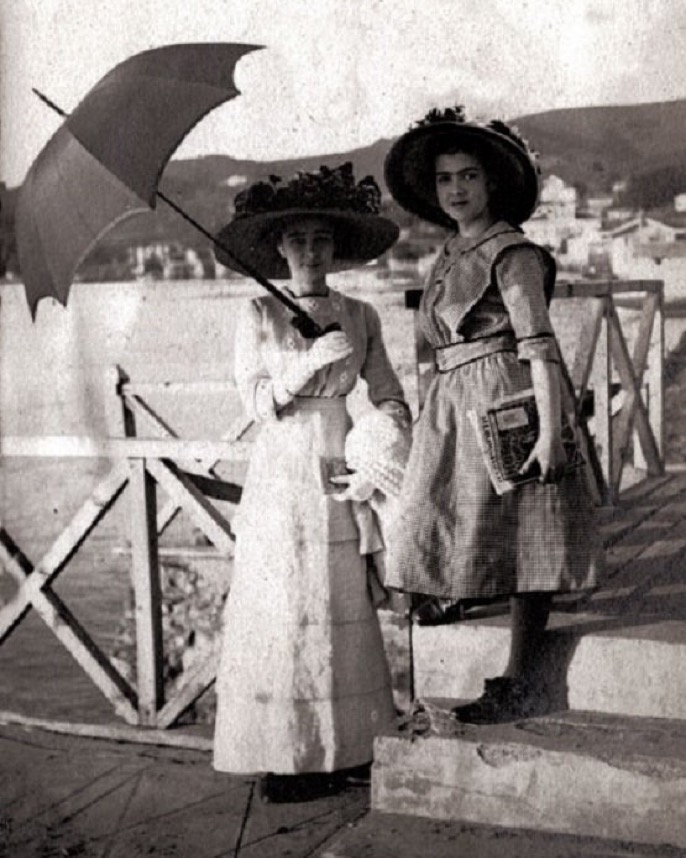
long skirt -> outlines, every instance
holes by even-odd
[[[214,747],[214,768],[235,773],[273,772],[282,774],[330,771],[370,762],[374,736],[392,725],[395,717],[390,678],[379,623],[371,602],[358,531],[349,502],[336,502],[323,489],[322,469],[330,458],[342,457],[349,420],[344,399],[299,399],[281,412],[278,420],[265,423],[255,444],[235,525],[237,538],[233,579],[225,610],[222,649],[217,681],[217,710]]]
[[[527,483],[499,497],[492,487],[468,412],[488,406],[504,395],[519,392],[532,386],[529,365],[518,360],[514,352],[498,352],[434,377],[417,427],[386,559],[386,584],[395,588],[451,599],[486,598],[538,591],[573,591],[596,586],[603,566],[603,554],[594,521],[594,509],[583,471],[571,471],[558,484]]]

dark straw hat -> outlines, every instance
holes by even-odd
[[[431,111],[413,127],[394,142],[385,160],[385,179],[392,196],[405,209],[432,223],[454,229],[457,223],[439,207],[435,187],[435,162],[438,155],[452,149],[459,150],[461,146],[474,153],[496,185],[497,201],[494,205],[495,215],[517,226],[530,217],[537,205],[539,188],[539,172],[532,153],[524,141],[504,123],[496,121],[483,125],[466,121],[462,107]]]
[[[290,279],[288,264],[278,251],[277,246],[286,222],[291,219],[311,216],[324,218],[331,222],[334,232],[334,270],[340,271],[366,263],[384,253],[398,239],[399,229],[394,222],[379,215],[381,197],[379,187],[371,175],[355,183],[352,164],[348,162],[336,168],[321,167],[319,171],[311,173],[299,173],[287,183],[277,176],[270,176],[269,180],[255,183],[236,196],[234,218],[217,234],[217,240],[244,261],[253,266],[265,277],[273,279]],[[242,273],[241,267],[219,247],[215,246],[216,259],[222,264]]]

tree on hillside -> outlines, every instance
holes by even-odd
[[[623,199],[624,204],[637,208],[655,208],[672,203],[675,196],[680,193],[686,191],[686,162],[681,164],[669,165],[650,170],[630,177]]]

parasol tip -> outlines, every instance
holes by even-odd
[[[69,115],[53,102],[49,98],[36,88],[32,86],[32,90],[35,95],[55,112],[64,118],[65,118]]]

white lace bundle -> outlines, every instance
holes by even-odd
[[[391,416],[378,409],[361,417],[347,435],[345,449],[346,461],[349,467],[369,480],[380,491],[388,497],[397,497],[401,489],[404,472],[411,446],[411,432],[409,428],[402,428],[398,421]]]

